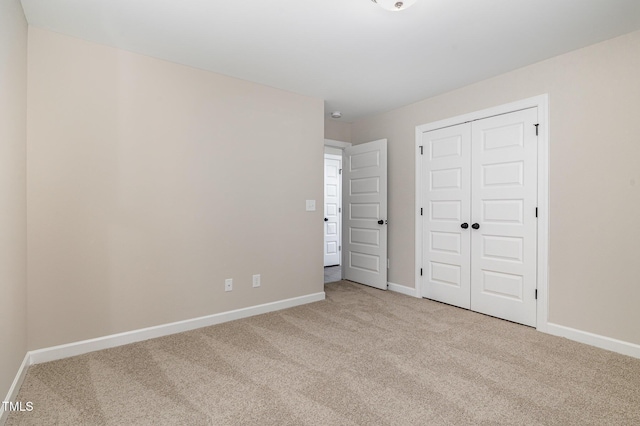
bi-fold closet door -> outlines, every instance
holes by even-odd
[[[537,208],[537,107],[523,110],[422,133],[422,177],[423,233],[423,269],[422,296],[428,298],[531,326],[536,326]]]

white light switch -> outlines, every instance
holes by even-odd
[[[315,200],[306,200],[306,211],[315,211],[316,209],[316,204]]]

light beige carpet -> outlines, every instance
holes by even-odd
[[[640,425],[640,360],[543,334],[530,328],[431,301],[417,299],[343,281],[326,285],[326,301],[31,367],[17,399],[33,402],[34,411],[10,415],[7,425],[391,425]]]

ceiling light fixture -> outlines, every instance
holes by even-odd
[[[394,11],[398,11],[403,10],[409,7],[414,4],[417,0],[371,0],[375,3],[381,7],[387,10]]]
[[[335,111],[331,113],[331,117],[337,119],[338,119],[342,117],[342,113],[339,111]]]

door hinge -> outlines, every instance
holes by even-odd
[[[424,275],[423,274],[423,270],[424,269],[420,268],[420,276]]]
[[[339,246],[338,250],[341,251],[341,246]]]
[[[342,169],[339,169],[339,174],[342,174]]]
[[[539,124],[537,123],[538,124],[534,124],[536,131],[536,136],[538,136],[538,132]]]
[[[537,219],[538,215],[538,209],[536,206],[535,211],[535,216]]]
[[[421,146],[423,145],[419,146],[420,150],[420,155],[423,155],[423,146]]]
[[[422,217],[423,213],[423,208],[421,208],[420,210],[420,214]]]
[[[539,290],[535,289],[535,298],[537,301],[538,297],[538,291]]]

